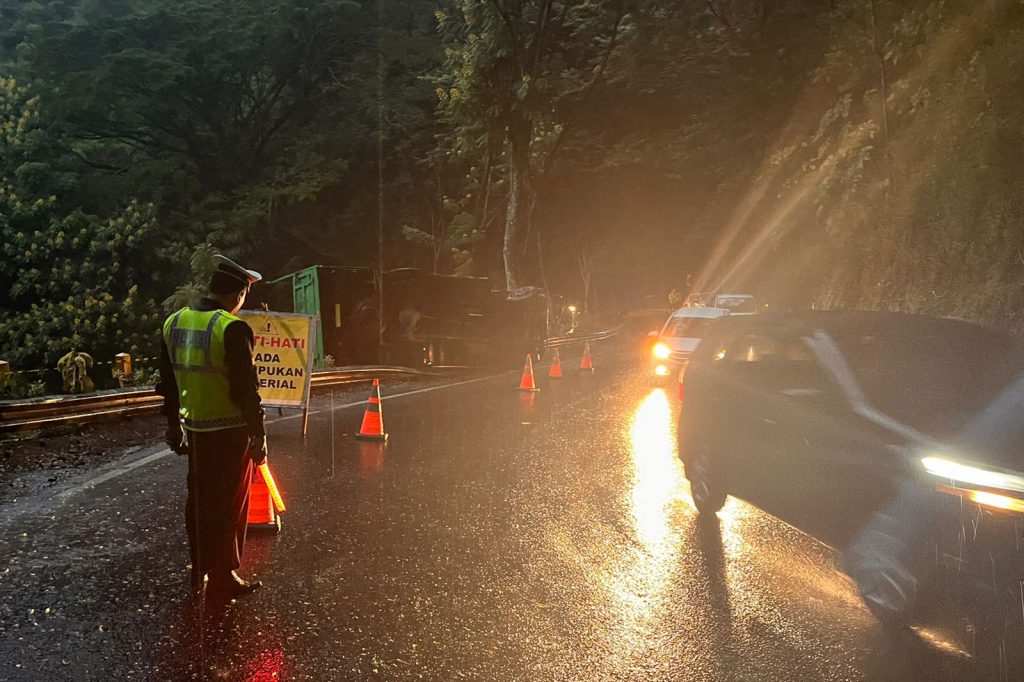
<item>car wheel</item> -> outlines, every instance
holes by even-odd
[[[703,514],[714,514],[723,507],[727,497],[724,485],[717,473],[712,453],[707,445],[700,445],[686,466],[686,475],[690,483],[691,496],[698,511]]]
[[[861,599],[875,618],[882,623],[890,625],[902,625],[907,622],[919,592],[918,581],[908,569],[896,562],[877,564],[867,562],[851,566],[849,573],[857,586]]]
[[[937,520],[941,515],[935,504],[935,491],[908,480],[900,486],[892,502],[883,510],[875,515],[844,553],[844,570],[854,581],[866,606],[879,621],[891,625],[905,625],[913,614],[926,583],[932,584],[935,573],[935,540],[938,527]]]
[[[864,603],[875,618],[884,624],[896,626],[906,625],[918,604],[923,585],[932,572],[928,570],[922,548],[908,549],[903,538],[887,529],[883,530],[876,527],[867,529],[847,551],[844,559],[845,571],[853,580]]]

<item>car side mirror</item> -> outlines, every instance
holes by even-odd
[[[661,333],[657,330],[655,330],[650,332],[646,335],[650,338],[654,338],[658,337]]]

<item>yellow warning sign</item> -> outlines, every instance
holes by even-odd
[[[310,315],[253,311],[240,311],[237,316],[248,323],[254,334],[254,363],[259,381],[259,390],[264,406],[273,407],[303,407],[308,400],[313,356],[311,350],[315,344],[315,317]]]

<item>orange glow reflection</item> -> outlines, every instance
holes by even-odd
[[[672,413],[667,395],[663,389],[656,389],[645,398],[633,416],[630,432],[630,439],[635,478],[631,493],[630,507],[637,536],[648,552],[655,554],[663,551],[670,528],[669,514],[672,503],[685,497],[683,476],[680,463],[675,453],[672,425]]]
[[[537,395],[536,392],[521,392],[519,398],[518,416],[520,425],[526,426],[531,425],[534,421],[535,404]]]
[[[602,583],[610,602],[609,612],[616,615],[605,635],[623,666],[650,659],[656,649],[653,631],[668,606],[666,602],[674,575],[677,570],[683,541],[680,522],[673,515],[693,513],[688,506],[681,466],[675,453],[672,409],[665,390],[658,388],[644,398],[633,414],[628,429],[630,459],[625,462],[625,487],[621,500],[631,524],[627,529],[633,542],[624,543],[621,552],[615,552],[603,567]]]
[[[283,651],[278,647],[264,644],[246,661],[244,677],[245,682],[275,682],[284,678],[285,659]]]
[[[363,472],[372,472],[382,470],[384,463],[385,451],[386,447],[384,443],[374,442],[360,442],[360,470]]]

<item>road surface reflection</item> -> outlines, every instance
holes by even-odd
[[[626,473],[627,486],[623,493],[623,504],[628,512],[628,534],[633,537],[633,542],[624,542],[619,550],[610,553],[607,558],[604,584],[611,607],[607,613],[614,614],[605,636],[625,665],[630,661],[650,661],[665,654],[656,637],[659,620],[670,605],[671,584],[683,543],[679,525],[672,517],[678,513],[691,514],[680,464],[675,454],[671,407],[664,391],[658,388],[646,397],[631,416],[628,432],[631,455]]]
[[[673,504],[678,501],[689,500],[680,463],[675,453],[672,424],[672,412],[665,391],[659,388],[651,392],[638,407],[633,416],[630,428],[631,453],[635,479],[630,494],[630,507],[637,536],[651,558],[660,562],[668,560],[676,547],[670,541],[671,524],[669,516]]]

